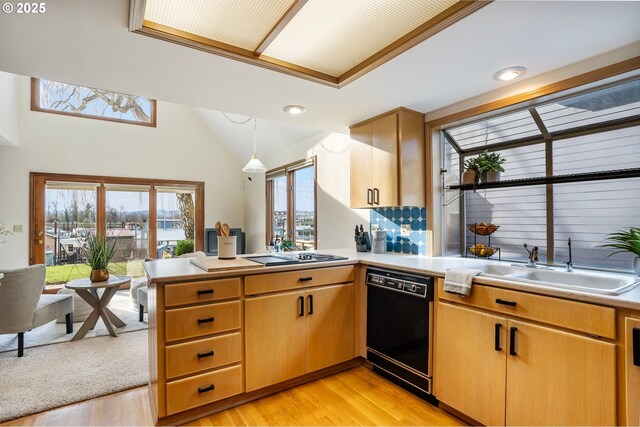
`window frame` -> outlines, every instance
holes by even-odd
[[[289,228],[286,232],[287,238],[292,239],[292,234],[295,234],[295,181],[294,174],[297,170],[312,166],[314,167],[313,176],[314,182],[313,186],[314,194],[313,198],[314,202],[314,250],[317,250],[317,230],[317,155],[309,158],[293,162],[267,171],[265,175],[266,219],[265,242],[268,245],[273,234],[273,193],[273,179],[269,178],[284,174],[286,178],[287,221]]]
[[[148,127],[157,127],[157,101],[154,99],[149,99],[151,106],[150,117],[152,122],[148,123],[118,118],[105,117],[89,114],[76,113],[72,112],[60,111],[46,108],[39,105],[40,93],[40,78],[32,77],[31,80],[31,111],[83,118],[136,125]],[[113,91],[109,91],[115,93],[120,93]]]
[[[514,187],[524,185],[545,185],[546,233],[547,258],[544,264],[557,267],[561,266],[556,259],[556,255],[554,185],[562,183],[576,183],[592,181],[599,182],[609,179],[639,178],[640,174],[637,170],[614,170],[565,176],[553,173],[555,142],[582,136],[608,132],[629,127],[640,127],[640,119],[639,115],[551,132],[547,129],[536,108],[549,103],[593,92],[640,79],[638,74],[630,77],[595,85],[586,89],[574,91],[567,95],[558,93],[554,96],[541,98],[529,102],[524,106],[513,105],[488,113],[481,114],[453,123],[449,126],[444,125],[439,128],[441,147],[441,156],[440,163],[444,162],[445,145],[449,144],[459,157],[459,177],[464,171],[464,163],[467,158],[476,156],[484,151],[493,152],[525,146],[542,145],[545,151],[545,177],[524,179],[519,183],[512,183],[503,185],[481,184],[476,187],[480,190],[486,188]],[[482,146],[462,148],[449,133],[448,129],[471,124],[514,113],[518,111],[528,111],[539,129],[541,134],[523,138],[508,140]],[[459,185],[445,186],[442,180],[441,187],[442,194],[446,199],[446,190],[458,189],[460,256],[466,256],[467,241],[466,236],[466,215],[465,190]],[[445,218],[444,209],[449,203],[443,199],[443,213],[441,223],[443,231]],[[601,268],[579,267],[597,270],[618,271],[611,269]],[[447,241],[443,235],[441,242],[443,252]]]
[[[149,226],[150,230],[149,243],[149,254],[151,258],[156,258],[156,252],[150,249],[157,247],[157,187],[174,187],[178,188],[191,187],[195,188],[195,197],[194,206],[195,214],[194,251],[204,251],[204,182],[120,177],[30,172],[30,191],[29,206],[30,210],[29,229],[29,235],[34,237],[29,239],[29,265],[38,264],[44,264],[44,245],[39,243],[40,237],[44,231],[46,206],[45,205],[45,190],[47,182],[92,183],[96,185],[96,228],[99,235],[106,235],[106,192],[108,184],[149,186]]]

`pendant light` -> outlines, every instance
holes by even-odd
[[[261,161],[257,158],[256,151],[256,145],[257,147],[256,140],[256,119],[254,116],[254,130],[253,134],[254,138],[254,149],[252,158],[249,161],[244,167],[242,171],[246,173],[262,173],[266,172],[266,168]]]

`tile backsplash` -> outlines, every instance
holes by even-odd
[[[371,230],[378,228],[387,232],[387,252],[408,253],[415,254],[426,255],[426,207],[419,207],[408,206],[404,207],[375,208],[370,211],[370,218]],[[402,225],[408,226],[410,230],[407,236],[402,236]]]

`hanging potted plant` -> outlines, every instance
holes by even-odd
[[[618,253],[629,252],[635,255],[634,262],[633,264],[635,273],[640,277],[640,227],[632,227],[627,231],[623,231],[612,233],[607,236],[607,241],[610,242],[600,246],[601,247],[619,249],[612,253],[608,256],[611,256]]]
[[[480,172],[480,168],[477,161],[477,158],[471,158],[473,159],[468,159],[464,162],[465,172],[463,172],[461,179],[461,184],[464,185],[469,184],[473,184],[477,183],[479,176]]]
[[[480,172],[480,178],[482,182],[493,182],[500,181],[500,173],[505,171],[501,164],[506,163],[506,159],[496,152],[489,153],[487,149],[476,158],[476,159]]]
[[[92,233],[88,233],[86,242],[86,246],[82,246],[81,250],[86,262],[91,268],[90,278],[91,282],[101,282],[109,280],[108,266],[112,259],[116,251],[118,240],[115,238],[108,239],[100,235],[95,235]]]

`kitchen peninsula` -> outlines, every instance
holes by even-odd
[[[631,330],[640,326],[640,287],[616,296],[582,292],[566,289],[542,287],[513,280],[476,276],[473,295],[465,299],[442,292],[443,278],[447,268],[505,264],[461,258],[411,256],[361,253],[349,250],[327,251],[347,258],[334,261],[266,267],[262,265],[241,270],[207,272],[190,263],[187,258],[145,262],[149,285],[150,398],[157,424],[182,423],[361,364],[367,359],[366,326],[367,285],[365,272],[369,266],[435,276],[434,394],[444,408],[474,423],[512,425],[524,422],[513,414],[521,414],[531,423],[620,424],[637,418],[637,378],[633,376]],[[519,379],[511,375],[508,381],[495,370],[504,368],[510,362],[512,370],[520,365],[520,378],[537,378],[540,384],[526,389],[543,403],[537,414],[522,412],[528,404],[507,397],[517,395]],[[560,382],[573,378],[562,385],[575,403],[543,398],[548,380]],[[486,405],[465,398],[464,390],[492,387],[486,398],[503,403]],[[474,378],[452,368],[451,363],[474,368],[487,363]],[[584,360],[570,349],[577,346],[598,359]],[[540,346],[534,333],[541,333],[546,345]],[[506,300],[515,303],[510,307],[493,302]],[[502,378],[502,384],[490,383],[492,378]],[[585,382],[599,386],[597,394]],[[465,325],[482,325],[470,332]],[[520,358],[528,358],[524,366]]]

